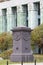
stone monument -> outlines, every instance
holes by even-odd
[[[23,61],[24,62],[33,61],[33,55],[30,44],[31,42],[30,43],[31,38],[30,40],[31,36],[30,37],[31,33],[31,29],[27,27],[17,27],[12,30],[13,40],[13,54],[12,52],[10,59],[12,60],[10,61],[19,62]]]

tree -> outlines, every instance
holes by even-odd
[[[3,32],[5,33],[1,33],[0,36],[0,50],[2,51],[7,50],[7,49],[12,47],[12,34],[10,33]]]
[[[42,51],[43,54],[43,24],[37,27],[32,31],[31,36],[32,44],[36,43],[34,44],[38,43],[37,44]]]

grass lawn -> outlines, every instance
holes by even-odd
[[[8,65],[11,64],[19,64],[21,62],[12,62],[9,60],[0,60],[0,65],[7,65],[7,61],[8,61]]]
[[[37,62],[43,62],[43,55],[41,54],[42,55],[38,54],[35,54],[34,57],[35,58]]]
[[[7,65],[6,62],[6,60],[0,60],[0,65]]]
[[[43,55],[41,55],[35,54],[34,57],[35,58],[37,62],[43,62]],[[0,60],[0,65],[7,65],[7,60]],[[10,64],[16,64],[16,62],[11,62],[9,59],[8,62]],[[18,62],[17,61],[17,63],[18,63]]]

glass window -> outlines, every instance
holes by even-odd
[[[17,8],[16,7],[12,7],[12,23],[13,25],[11,26],[16,27],[17,25]]]
[[[38,25],[40,25],[40,19],[38,19]]]
[[[2,28],[3,32],[6,32],[7,30],[7,19],[6,12],[7,14],[7,9],[2,9]]]
[[[27,4],[21,6],[23,6],[23,12],[25,13],[25,17],[26,23],[25,23],[28,28],[28,8]],[[25,21],[24,20],[24,22],[25,22]]]

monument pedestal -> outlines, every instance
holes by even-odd
[[[12,60],[10,61],[19,62],[23,61],[24,62],[33,61],[33,54],[31,48],[30,42],[31,38],[30,40],[31,36],[30,37],[31,33],[31,29],[26,27],[18,27],[12,30],[13,34],[13,54],[12,52],[10,59]]]

